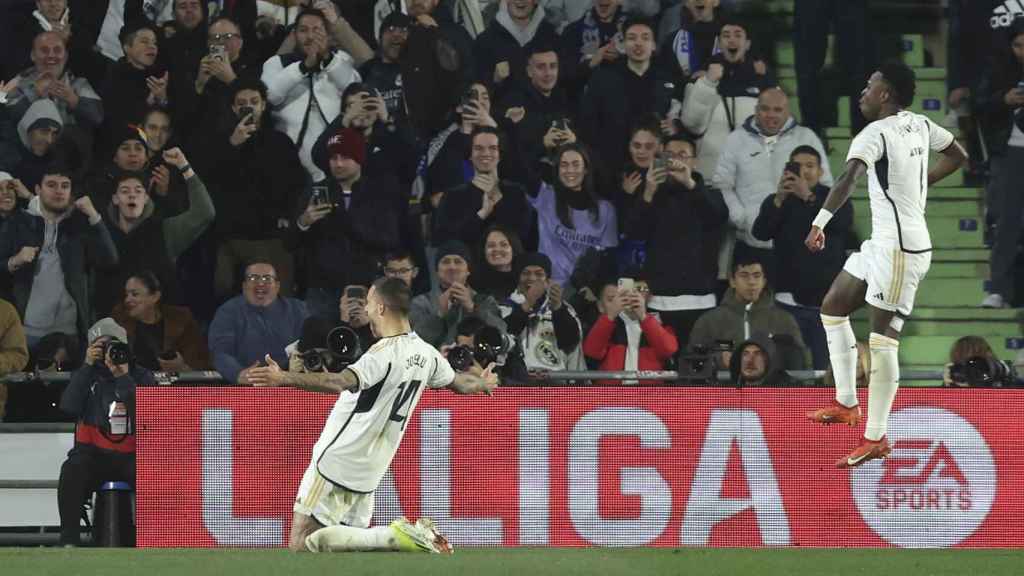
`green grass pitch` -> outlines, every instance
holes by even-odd
[[[102,549],[0,548],[0,574],[7,576],[60,576],[125,574],[139,576],[236,576],[300,574],[310,575],[407,574],[412,576],[571,575],[680,575],[695,576],[734,575],[766,576],[773,575],[864,575],[868,576],[955,575],[985,576],[1024,574],[1024,550],[920,550],[872,549],[707,549],[697,548],[655,549],[475,548],[457,549],[454,556],[388,553],[298,554],[284,550],[200,549]]]

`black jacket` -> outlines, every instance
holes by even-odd
[[[593,48],[592,44],[596,42],[596,47],[599,48],[614,40],[620,31],[620,27],[628,16],[620,5],[609,23],[601,22],[593,8],[587,10],[580,19],[568,25],[562,32],[559,68],[559,81],[565,87],[574,101],[578,100],[593,72],[588,59],[584,59],[584,47]],[[611,63],[602,63],[599,67],[608,67]]]
[[[65,287],[76,303],[78,319],[77,323],[80,334],[84,334],[93,321],[92,305],[89,276],[91,267],[112,268],[118,265],[118,254],[109,232],[102,220],[94,225],[90,225],[85,215],[77,210],[58,224],[57,247],[65,280]],[[18,212],[7,220],[0,233],[0,262],[5,263],[25,246],[41,247],[44,243],[45,223],[41,215],[26,210]],[[33,283],[35,265],[26,265],[11,274],[7,266],[3,264],[0,268],[0,275],[13,278],[13,288],[14,304],[23,319]]]
[[[525,46],[521,46],[518,41],[496,18],[475,40],[476,69],[476,79],[492,87],[492,101],[501,101],[510,91],[527,85],[526,68],[528,50],[533,45],[549,46],[556,50],[559,45],[558,35],[552,24],[545,20],[540,23],[530,41]],[[500,85],[494,86],[494,73],[496,65],[503,61],[509,63],[510,75]]]
[[[264,124],[248,141],[237,147],[231,145],[229,138],[235,127],[233,113],[225,127],[210,134],[204,140],[204,151],[193,161],[200,165],[195,172],[202,174],[214,200],[216,211],[215,229],[222,238],[229,239],[264,240],[278,237],[278,219],[291,218],[297,198],[307,179],[307,173],[300,163],[295,145],[288,136]]]
[[[693,173],[697,186],[691,191],[672,180],[667,181],[658,188],[651,203],[647,203],[641,198],[634,203],[626,228],[627,238],[646,242],[646,257],[644,268],[652,294],[662,296],[695,295],[714,293],[717,287],[717,259],[721,234],[728,217],[728,210],[720,193],[707,187],[699,173]]]
[[[446,192],[435,214],[435,233],[433,241],[434,245],[442,245],[446,240],[457,239],[469,246],[478,246],[485,229],[493,224],[499,224],[518,233],[521,239],[526,237],[529,231],[530,217],[530,208],[527,202],[524,187],[511,181],[502,180],[499,185],[503,196],[486,220],[481,220],[477,213],[481,208],[485,192],[469,182]]]
[[[974,103],[981,125],[981,130],[989,155],[1004,155],[1007,150],[1016,110],[1007,105],[1004,99],[1007,93],[1018,85],[1024,78],[1024,70],[1013,57],[1004,57],[983,74],[975,94]]]
[[[453,22],[444,9],[436,9],[433,16],[438,24],[436,28],[417,25],[410,26],[408,37],[400,58],[403,88],[410,123],[420,138],[427,138],[444,128],[448,124],[450,113],[465,80],[465,75],[474,70],[472,41],[465,29]]]
[[[566,121],[571,130],[579,131],[575,118],[575,111],[562,89],[557,86],[550,96],[545,96],[530,84],[525,87],[515,90],[501,102],[494,115],[515,145],[509,153],[522,155],[518,162],[527,162],[536,167],[539,162],[549,156],[549,151],[543,146],[543,139],[553,124]],[[509,108],[524,107],[525,114],[521,121],[516,123],[505,117],[505,113]]]
[[[379,262],[386,252],[398,249],[402,244],[400,231],[403,219],[398,200],[402,195],[394,175],[384,174],[371,178],[362,178],[353,186],[350,204],[347,208],[341,198],[341,192],[333,178],[317,183],[327,186],[337,205],[331,213],[303,232],[295,219],[285,235],[285,245],[289,250],[298,251],[306,261],[306,287],[339,289],[350,284],[369,285],[378,275]],[[300,202],[303,210],[308,203],[311,192],[307,191]]]
[[[60,400],[60,410],[77,418],[75,445],[69,453],[96,452],[129,456],[135,453],[135,426],[136,386],[154,385],[153,374],[147,369],[133,365],[127,374],[117,378],[104,366],[85,365],[74,373]],[[126,404],[128,423],[127,434],[112,434],[109,419],[110,408],[113,401]]]
[[[579,121],[582,139],[599,153],[600,159],[594,159],[595,165],[602,163],[607,166],[609,174],[618,174],[626,158],[630,128],[640,119],[653,113],[663,118],[668,112],[677,87],[652,64],[643,76],[639,77],[629,69],[625,61],[599,68],[593,75],[581,102]],[[634,94],[640,98],[631,98],[629,94]]]
[[[762,333],[755,333],[749,339],[742,342],[734,348],[729,365],[731,382],[737,385],[764,387],[783,387],[800,385],[799,383],[788,374],[783,367],[787,363],[783,357],[794,352],[785,350],[791,346],[788,342],[778,346],[774,338]],[[753,382],[741,382],[742,351],[749,344],[754,344],[761,348],[767,357],[765,374],[761,379]]]
[[[103,100],[105,115],[102,130],[97,139],[99,145],[98,158],[110,158],[115,147],[121,143],[110,141],[111,134],[119,134],[126,124],[136,124],[141,126],[148,108],[147,99],[149,95],[149,89],[145,80],[151,76],[162,76],[166,69],[158,62],[149,68],[140,70],[130,64],[124,58],[110,66],[100,93]],[[168,99],[172,98],[171,90],[168,86]]]
[[[824,202],[830,189],[820,183],[813,191],[816,197],[810,202],[804,202],[792,195],[788,196],[780,208],[774,204],[775,194],[768,196],[762,203],[759,215],[753,224],[752,235],[759,240],[772,240],[777,264],[777,272],[774,284],[774,292],[791,292],[797,303],[808,306],[819,307],[833,280],[842,269],[846,259],[846,240],[853,223],[854,213],[852,202],[846,202],[836,213],[825,229],[827,239],[824,250],[816,253],[809,252],[804,243],[808,230]]]

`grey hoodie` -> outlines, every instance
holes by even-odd
[[[31,150],[28,138],[28,134],[33,124],[40,120],[49,120],[57,124],[63,131],[64,123],[61,118],[60,113],[56,105],[50,99],[42,99],[36,101],[30,105],[28,109],[17,125],[17,130],[21,143],[26,149]]]

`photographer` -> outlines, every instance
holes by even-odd
[[[75,444],[61,468],[58,490],[58,503],[61,522],[60,543],[65,546],[77,546],[80,542],[80,521],[83,503],[101,483],[114,480],[135,483],[135,444],[134,427],[136,386],[155,384],[150,371],[134,365],[130,360],[126,331],[110,318],[103,318],[88,330],[89,345],[85,357],[85,365],[74,373],[60,403],[61,410],[77,418]]]
[[[585,368],[580,342],[582,337],[580,323],[571,305],[563,300],[563,287],[550,279],[552,265],[547,255],[531,252],[522,255],[515,260],[515,276],[518,280],[518,286],[509,299],[513,305],[509,314],[504,317],[509,334],[515,335],[518,341],[518,352],[522,356],[527,368],[531,370],[580,370]]]
[[[511,337],[495,328],[487,325],[478,318],[470,316],[463,319],[458,325],[454,344],[442,346],[441,351],[456,372],[479,371],[493,363],[496,371],[506,384],[513,383],[526,383],[529,379],[529,374],[521,354],[510,354],[514,342]]]
[[[1024,385],[1018,378],[1014,366],[998,358],[986,340],[979,336],[964,336],[955,341],[949,352],[949,361],[943,370],[943,385],[949,387],[1015,387]]]
[[[325,318],[317,316],[310,316],[303,322],[301,338],[285,348],[288,359],[287,371],[299,373],[337,373],[358,359],[374,340],[368,320],[358,333],[349,325],[343,324],[336,326]],[[361,306],[365,309],[365,294]]]

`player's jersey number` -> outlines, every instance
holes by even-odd
[[[403,430],[406,424],[411,406],[411,401],[415,396],[422,382],[418,380],[413,380],[410,382],[401,384],[394,400],[389,418],[389,420],[400,423]]]

